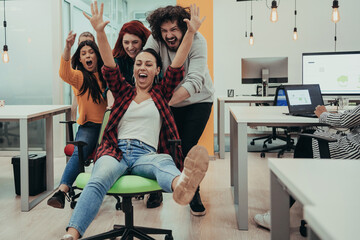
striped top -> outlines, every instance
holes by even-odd
[[[321,129],[317,130],[314,134],[324,136],[336,138],[338,140],[337,142],[329,143],[330,157],[336,159],[360,159],[360,104],[357,107],[351,110],[347,110],[342,113],[332,113],[326,112],[322,113],[319,119],[320,122],[328,124],[336,128],[343,128],[338,131],[332,131]],[[314,158],[320,158],[318,145],[316,140],[313,139],[312,143],[313,145]]]

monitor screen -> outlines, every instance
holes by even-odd
[[[360,94],[360,50],[355,52],[337,52],[315,53],[303,53],[302,58],[303,69],[302,80],[303,84],[319,84],[321,89],[321,93],[325,95],[353,95]]]
[[[241,62],[242,70],[242,84],[251,84],[262,83],[262,78],[267,78],[269,83],[288,83],[288,57],[265,57],[263,58],[242,58]]]

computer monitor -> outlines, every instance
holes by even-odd
[[[263,57],[261,58],[242,58],[241,62],[242,70],[242,84],[257,84],[262,83],[264,78],[268,83],[288,83],[288,57]]]
[[[350,52],[331,52],[309,53],[303,53],[302,58],[302,71],[303,69],[302,78],[302,84],[319,84],[323,95],[355,95],[360,94],[360,51],[352,51]]]

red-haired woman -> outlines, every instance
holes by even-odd
[[[126,81],[134,86],[133,73],[134,60],[136,55],[142,50],[147,40],[151,33],[140,21],[134,20],[124,24],[119,33],[117,41],[112,52],[116,63],[120,66],[120,72],[121,72]]]

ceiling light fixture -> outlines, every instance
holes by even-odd
[[[250,34],[249,43],[252,47],[254,44],[254,39],[252,29],[253,16],[252,5],[252,0],[251,1],[251,10],[250,25]]]
[[[276,1],[274,0],[272,2],[271,8],[270,21],[272,22],[276,22],[278,21],[278,17],[277,8],[278,6]],[[279,2],[280,4],[280,1]]]
[[[298,34],[296,24],[297,11],[296,6],[296,0],[295,1],[295,8],[294,12],[295,24],[293,32],[293,40],[295,40],[295,42],[298,38]]]
[[[340,17],[338,9],[339,7],[338,1],[336,0],[334,0],[333,3],[332,8],[333,8],[331,17],[331,21],[335,23],[339,22],[340,21]]]

